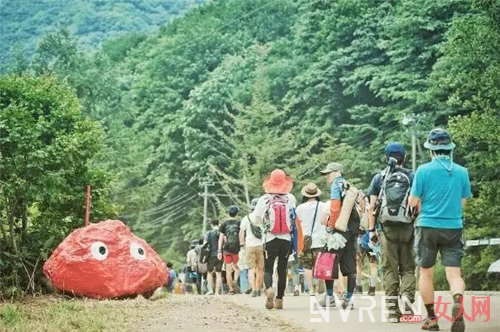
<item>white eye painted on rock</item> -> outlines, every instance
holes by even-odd
[[[146,253],[143,247],[140,245],[136,243],[131,243],[130,248],[130,252],[132,256],[133,257],[138,260],[144,260],[146,257]]]
[[[106,259],[108,255],[108,251],[107,247],[103,242],[97,241],[92,244],[90,250],[93,257],[98,260],[101,261]]]

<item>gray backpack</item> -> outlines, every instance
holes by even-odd
[[[382,194],[380,218],[381,223],[391,222],[398,223],[411,223],[411,220],[408,214],[407,205],[409,195],[411,188],[411,184],[408,171],[401,169],[396,169],[396,170],[383,179],[382,189],[381,187]]]

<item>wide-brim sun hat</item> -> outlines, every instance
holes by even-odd
[[[274,169],[271,173],[263,182],[263,188],[265,193],[270,194],[286,194],[290,193],[293,187],[293,181],[290,177],[286,175],[284,171],[280,169]]]
[[[305,197],[311,198],[318,197],[321,195],[322,191],[318,188],[316,184],[312,182],[310,182],[304,186],[301,191],[301,194]]]
[[[450,133],[446,130],[441,128],[435,128],[430,131],[428,135],[427,140],[424,144],[424,147],[430,150],[436,151],[437,150],[453,150],[456,145],[452,141],[452,137]]]

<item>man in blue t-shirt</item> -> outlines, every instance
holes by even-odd
[[[438,331],[439,328],[433,305],[434,300],[433,269],[438,251],[440,252],[442,264],[444,265],[447,278],[454,301],[452,312],[453,322],[451,328],[451,332],[461,332],[465,330],[465,326],[461,307],[465,286],[464,282],[461,276],[461,261],[464,253],[463,226],[463,209],[467,199],[471,197],[471,190],[469,177],[467,169],[453,162],[452,157],[452,152],[455,147],[449,132],[443,129],[437,128],[430,131],[424,147],[430,150],[432,161],[421,166],[417,170],[409,201],[410,206],[419,211],[415,233],[415,241],[416,261],[420,269],[419,290],[426,308],[428,315],[421,329],[425,330]]]

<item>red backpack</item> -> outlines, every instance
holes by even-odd
[[[292,231],[292,226],[293,206],[289,203],[289,199],[287,195],[275,195],[269,198],[268,208],[265,214],[265,219],[269,225],[269,232],[276,235],[283,234],[290,234]]]

